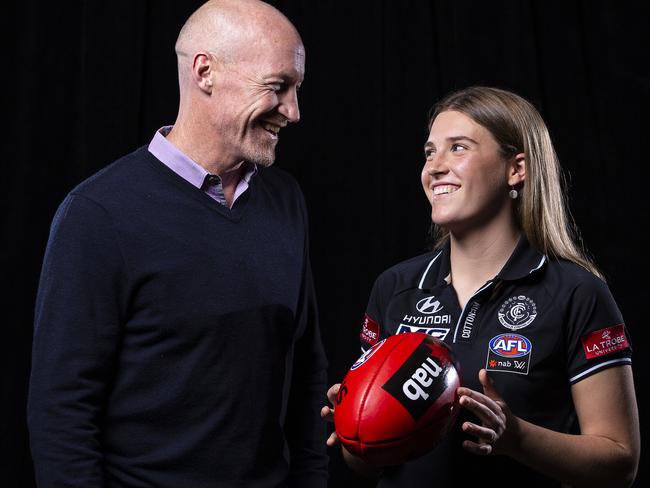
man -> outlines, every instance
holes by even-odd
[[[208,1],[192,15],[181,30],[176,46],[180,87],[180,107],[175,125],[158,130],[150,144],[120,159],[74,189],[63,202],[54,219],[44,261],[36,308],[33,366],[28,410],[31,444],[39,487],[149,487],[294,486],[317,487],[326,485],[325,431],[317,413],[325,388],[326,362],[319,335],[307,246],[307,224],[304,200],[293,178],[272,167],[280,128],[300,119],[296,93],[304,77],[304,49],[297,31],[279,11],[257,0]]]

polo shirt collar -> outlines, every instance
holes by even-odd
[[[506,263],[498,274],[497,279],[508,281],[516,281],[524,278],[542,269],[547,262],[547,257],[529,245],[529,241],[522,233],[515,249]]]
[[[518,242],[514,250],[506,263],[496,277],[497,280],[510,281],[516,281],[521,279],[542,269],[547,262],[546,256],[531,247],[528,240],[522,233]],[[419,280],[418,288],[428,290],[447,285],[446,280],[450,273],[450,241],[448,239],[441,249],[434,251],[432,259],[428,263]]]

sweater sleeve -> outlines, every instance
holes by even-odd
[[[43,264],[36,303],[32,365],[28,405],[28,426],[38,488],[66,486],[90,488],[104,486],[101,441],[101,418],[113,372],[120,331],[120,278],[123,268],[123,259],[107,214],[101,207],[84,197],[71,194],[63,201],[54,218]]]
[[[321,338],[318,321],[318,314],[308,250],[308,239],[305,238],[302,284],[297,313],[297,330],[302,331],[295,343],[292,379],[285,429],[290,451],[291,464],[289,486],[293,488],[327,488],[328,457],[326,450],[327,426],[320,416],[320,410],[326,401],[327,375],[327,361]],[[302,204],[306,235],[307,223],[304,200]]]

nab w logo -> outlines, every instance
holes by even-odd
[[[435,296],[431,296],[425,298],[418,301],[416,305],[416,309],[420,312],[424,314],[433,314],[438,312],[443,309],[443,307],[438,300],[435,300]]]

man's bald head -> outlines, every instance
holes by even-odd
[[[294,36],[299,41],[300,37],[296,29],[284,15],[272,6],[259,0],[210,0],[204,4],[190,16],[180,31],[175,48],[179,61],[179,68],[183,61],[190,62],[194,54],[199,51],[208,51],[217,56],[221,62],[232,62],[246,59],[247,48],[250,44],[271,43],[278,37]]]
[[[180,32],[176,45],[178,60],[180,91],[179,115],[168,137],[180,147],[194,152],[197,161],[219,161],[222,167],[235,167],[243,160],[267,166],[273,163],[280,130],[289,123],[298,121],[300,117],[297,92],[304,78],[305,54],[302,42],[296,29],[285,16],[273,7],[258,0],[211,0],[201,6],[187,21]]]

